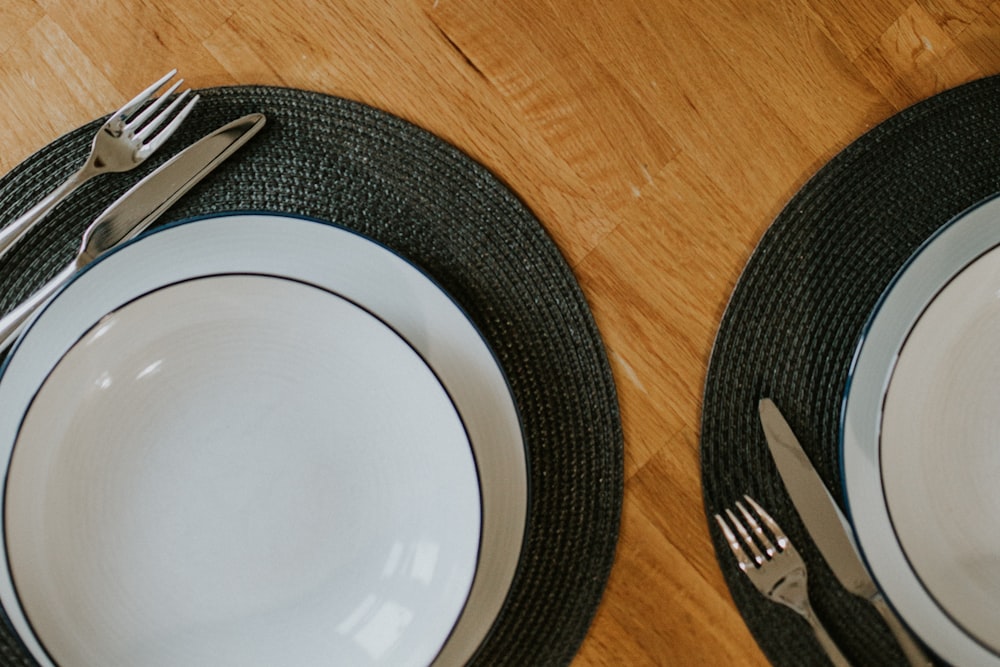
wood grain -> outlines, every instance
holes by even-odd
[[[714,335],[731,289],[757,240],[786,201],[820,166],[860,134],[899,109],[955,85],[1000,71],[1000,4],[967,0],[802,0],[689,2],[685,0],[450,0],[388,1],[282,0],[4,0],[0,7],[0,170],[6,171],[57,136],[113,109],[172,66],[196,86],[260,83],[308,88],[350,97],[397,114],[445,138],[480,161],[518,192],[552,234],[580,279],[605,338],[620,392],[626,439],[626,487],[620,548],[607,593],[575,665],[765,664],[721,581],[701,503],[698,456],[701,391]]]

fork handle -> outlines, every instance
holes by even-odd
[[[8,250],[56,206],[96,173],[87,165],[75,172],[30,209],[15,220],[0,230],[0,258],[4,255]]]
[[[850,667],[850,663],[842,653],[837,645],[816,616],[810,606],[802,614],[809,623],[813,631],[816,638],[827,654],[832,664],[836,667]]]
[[[809,600],[807,589],[807,576],[803,566],[787,575],[781,586],[775,589],[772,593],[774,599],[795,611],[808,622],[816,638],[835,667],[850,667],[850,664],[816,615]]]
[[[880,593],[876,593],[871,599],[871,603],[882,616],[897,641],[909,664],[913,667],[933,667],[933,662],[917,641],[904,625]]]
[[[70,279],[78,268],[76,262],[72,262],[63,269],[29,297],[0,319],[0,352],[6,351],[14,341],[30,317],[61,287]]]

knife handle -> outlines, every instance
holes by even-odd
[[[78,268],[75,261],[68,265],[29,297],[0,319],[0,352],[7,350],[14,341],[29,318],[61,287],[69,280]]]
[[[873,605],[881,615],[896,639],[909,664],[914,667],[932,667],[934,663],[898,617],[880,593],[876,593],[871,599]]]

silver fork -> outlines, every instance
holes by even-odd
[[[739,566],[759,591],[767,597],[792,609],[805,618],[833,664],[839,667],[849,667],[849,663],[814,613],[808,597],[806,568],[803,560],[773,518],[748,495],[744,495],[744,499],[755,511],[774,537],[777,547],[773,544],[757,520],[740,501],[736,501],[736,507],[748,525],[749,531],[731,509],[725,510],[729,523],[717,513],[715,518],[737,560]]]
[[[190,94],[190,89],[180,93],[167,108],[157,114],[170,95],[179,87],[184,79],[179,79],[156,100],[144,108],[145,103],[178,72],[174,69],[115,112],[101,127],[94,138],[90,154],[84,165],[28,211],[0,231],[0,257],[5,253],[53,208],[89,179],[102,173],[127,171],[139,165],[152,154],[173,134],[190,112],[199,99],[196,95],[174,115]]]

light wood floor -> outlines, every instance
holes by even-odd
[[[757,665],[765,662],[734,608],[717,568],[700,502],[698,442],[701,390],[712,341],[729,293],[757,240],[790,196],[837,151],[890,114],[939,91],[1000,70],[1000,4],[967,0],[430,0],[1,0],[0,10],[0,171],[5,171],[58,135],[111,110],[174,65],[193,86],[262,83],[314,89],[359,100],[406,118],[452,142],[482,162],[520,194],[556,239],[583,284],[607,343],[620,394],[626,437],[626,491],[619,553],[606,596],[575,665]]]

